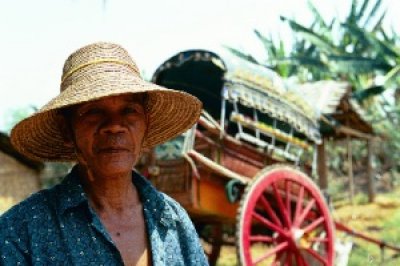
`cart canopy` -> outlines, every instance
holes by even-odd
[[[224,106],[223,102],[238,103],[244,107],[244,117],[254,116],[250,110],[254,109],[260,112],[259,119],[265,125],[271,125],[276,119],[281,127],[294,127],[296,137],[320,144],[321,139],[319,130],[317,112],[297,93],[289,88],[278,74],[263,66],[257,65],[235,57],[222,57],[208,50],[190,50],[181,52],[167,60],[158,68],[153,76],[152,81],[157,84],[173,89],[185,91],[198,97],[203,103],[203,107],[214,119],[220,121],[224,113],[228,114],[235,111],[232,106]],[[226,108],[225,112],[220,111]]]

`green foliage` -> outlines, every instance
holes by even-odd
[[[367,0],[360,2],[352,0],[349,12],[344,21],[333,20],[329,22],[325,21],[323,17],[314,5],[310,1],[308,4],[311,12],[314,16],[314,20],[309,27],[289,18],[281,16],[281,20],[289,26],[293,32],[294,43],[291,49],[284,49],[283,40],[275,40],[271,37],[266,37],[259,31],[255,29],[255,34],[263,45],[268,56],[266,64],[284,77],[296,75],[300,81],[314,81],[324,79],[345,80],[354,83],[354,90],[368,89],[365,84],[373,85],[376,75],[387,74],[384,88],[399,86],[400,82],[399,78],[400,74],[400,55],[398,47],[399,37],[395,32],[389,33],[383,29],[382,25],[386,12],[382,10],[382,1],[378,0],[373,3]],[[256,58],[249,54],[229,48],[236,55],[255,63],[260,64]]]
[[[5,115],[5,129],[4,129],[6,133],[10,133],[12,127],[20,121],[37,111],[37,108],[33,106],[29,106],[21,108],[8,110]]]

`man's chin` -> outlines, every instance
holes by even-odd
[[[130,174],[133,168],[134,162],[131,158],[127,158],[124,160],[118,160],[115,158],[110,158],[107,160],[100,160],[98,163],[100,172],[104,173],[106,175],[112,176],[116,176]]]

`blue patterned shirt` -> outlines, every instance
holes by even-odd
[[[66,177],[62,183],[50,189],[40,191],[14,207],[0,217],[0,265],[123,265],[122,257],[116,247],[99,218],[88,204],[88,200],[80,183],[75,167]],[[208,265],[206,258],[193,225],[187,214],[181,206],[168,196],[158,191],[144,178],[133,171],[133,183],[137,187],[143,206],[144,217],[151,249],[152,265],[156,266],[165,265],[171,266],[180,265]]]

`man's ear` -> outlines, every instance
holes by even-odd
[[[61,114],[57,114],[57,120],[58,126],[63,138],[64,142],[67,147],[74,147],[74,141],[73,132],[71,126],[70,121],[67,120],[65,116]]]

